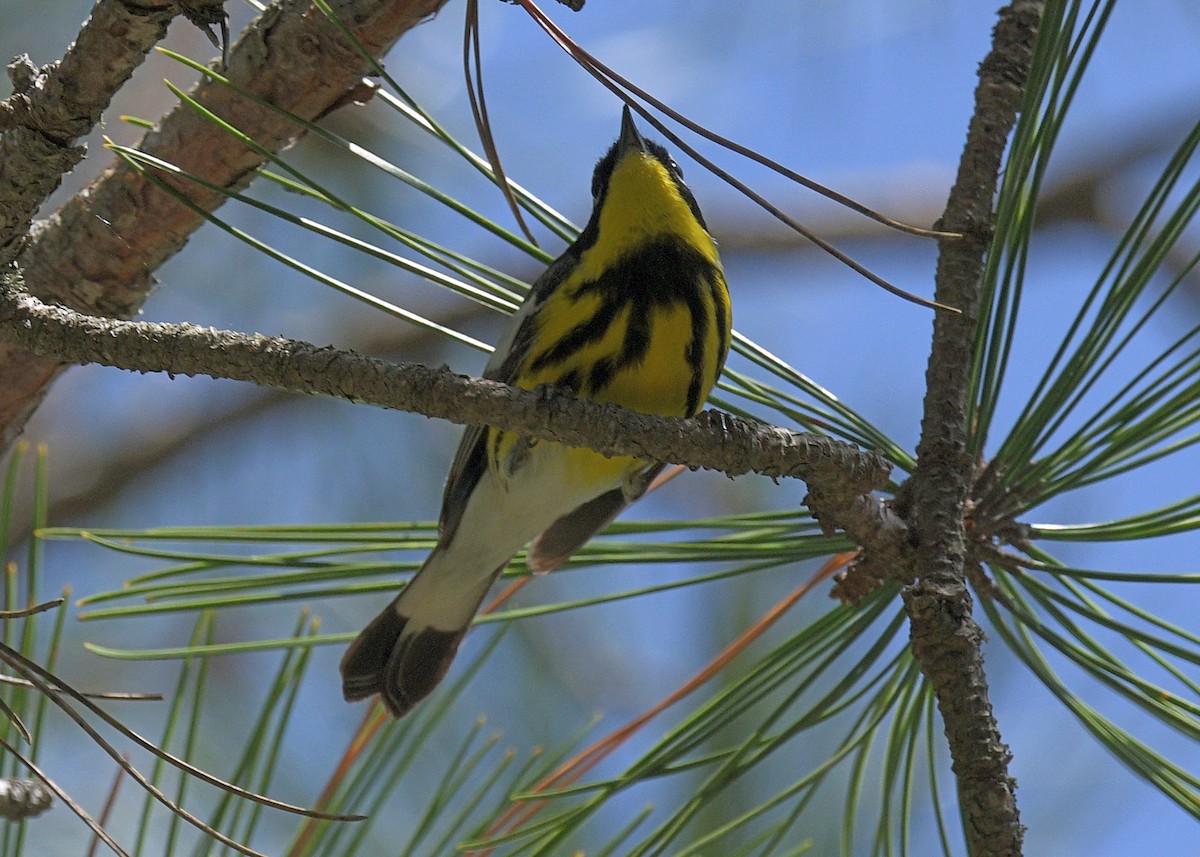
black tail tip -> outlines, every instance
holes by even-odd
[[[340,669],[343,680],[343,696],[348,701],[355,701],[367,698],[382,691],[386,665],[407,623],[405,619],[396,613],[390,604],[355,639],[341,660]]]
[[[392,715],[399,718],[434,689],[448,670],[466,629],[442,630],[430,627],[415,629],[406,635],[410,622],[390,605],[371,622],[351,645],[343,657],[340,667],[343,683],[343,696],[348,701],[357,701],[378,693]]]

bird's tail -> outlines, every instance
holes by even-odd
[[[344,698],[349,701],[364,699],[378,693],[389,710],[396,717],[402,716],[435,688],[447,671],[479,605],[502,566],[482,581],[454,581],[441,569],[431,568],[438,554],[437,550],[395,600],[364,629],[347,650],[340,664]]]

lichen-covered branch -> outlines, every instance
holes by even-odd
[[[972,617],[972,601],[965,579],[966,543],[963,513],[974,466],[968,452],[967,406],[973,353],[982,292],[982,276],[993,223],[993,205],[1004,151],[1021,102],[1043,9],[1040,0],[1015,0],[1000,12],[991,51],[980,67],[975,106],[959,168],[940,228],[966,236],[940,244],[935,300],[959,308],[962,314],[940,313],[935,318],[917,466],[912,477],[912,503],[916,537],[916,582],[904,590],[913,653],[936,695],[950,749],[969,851],[972,857],[1014,857],[1021,854],[1023,835],[1015,795],[1015,783],[1008,770],[1010,752],[1003,742],[991,707],[981,651],[982,631]]]
[[[23,290],[16,271],[0,275],[0,339],[39,354],[72,363],[95,363],[141,372],[153,371],[241,380],[276,389],[330,396],[447,419],[460,423],[488,424],[613,455],[635,455],[738,475],[752,471],[770,476],[804,478],[816,500],[813,505],[824,523],[840,525],[839,509],[855,507],[856,498],[885,485],[890,469],[881,456],[826,437],[794,432],[709,410],[690,420],[658,417],[545,391],[526,391],[417,364],[395,364],[332,348],[276,337],[217,330],[193,325],[125,321],[85,315],[63,307],[47,305]]]
[[[29,292],[55,304],[117,318],[133,316],[150,292],[154,270],[185,245],[190,235],[204,222],[201,215],[174,200],[128,166],[118,163],[44,222],[35,224],[21,259]],[[309,0],[277,0],[244,33],[230,53],[225,75],[235,86],[308,120],[315,120],[346,103],[370,69],[367,60]],[[182,105],[171,112],[142,141],[139,148],[223,187],[242,188],[251,180],[263,159]],[[59,363],[11,346],[0,346],[0,452],[16,438],[61,368]],[[331,0],[330,5],[372,55],[382,56],[404,32],[437,12],[447,0]],[[190,94],[209,110],[238,126],[268,151],[279,151],[301,136],[301,129],[275,113],[206,78]],[[225,197],[191,183],[179,189],[204,210],[216,209]],[[145,0],[134,3],[105,0],[96,6],[138,10],[174,9],[182,4]],[[5,150],[2,161],[29,155]],[[156,30],[139,38],[146,51]],[[80,55],[80,63],[89,64],[93,55]]]

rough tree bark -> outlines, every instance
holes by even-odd
[[[803,478],[820,500],[821,517],[840,526],[844,510],[856,510],[866,539],[875,528],[865,518],[879,506],[862,496],[885,485],[891,469],[882,456],[827,437],[796,432],[708,410],[692,419],[658,417],[546,391],[527,391],[418,364],[396,364],[294,340],[180,324],[126,321],[92,316],[44,303],[21,289],[17,274],[0,272],[0,337],[18,346],[76,364],[94,363],[134,371],[189,375],[201,374],[301,393],[325,395],[467,423],[486,424],[617,455],[634,455],[739,475],[751,471],[774,477]]]
[[[960,309],[962,314],[939,313],[935,319],[917,467],[912,478],[917,581],[904,591],[914,657],[934,687],[949,746],[971,857],[1015,857],[1021,853],[1023,836],[1015,796],[1015,782],[1007,770],[1011,755],[1001,736],[990,704],[981,648],[983,633],[972,617],[972,599],[965,580],[966,545],[964,511],[975,465],[967,451],[967,407],[972,357],[982,291],[982,276],[993,223],[993,206],[1003,154],[1021,102],[1043,9],[1041,0],[1017,0],[1001,11],[990,54],[980,66],[975,108],[957,175],[940,228],[965,235],[963,240],[941,242],[936,279],[936,300]]]
[[[46,221],[36,224],[20,260],[30,292],[50,302],[95,314],[121,318],[133,315],[149,295],[154,271],[185,244],[204,218],[157,189],[128,166],[117,163]],[[22,161],[23,175],[51,173],[53,181],[39,180],[37,190],[49,193],[80,155],[74,141],[89,131],[115,91],[163,33],[171,17],[198,3],[100,0],[63,62],[34,73],[25,63],[18,68],[17,90],[5,105],[4,138],[32,138],[45,153]],[[231,52],[224,76],[253,95],[308,120],[316,120],[345,103],[371,69],[365,58],[309,0],[278,0],[246,30]],[[238,189],[248,185],[263,159],[181,104],[141,141],[141,149],[224,187]],[[59,361],[0,343],[0,453],[17,437],[63,365]],[[380,58],[404,32],[437,12],[447,0],[332,0],[330,5],[373,55]],[[302,133],[293,123],[206,79],[191,94],[209,110],[238,126],[265,148],[275,152],[294,142]],[[44,94],[64,89],[63,81],[81,78],[94,84],[70,89],[88,92],[86,103],[42,129],[42,111],[23,107],[26,101],[43,102]],[[215,210],[225,198],[193,184],[178,188],[204,210]],[[91,75],[94,65],[114,70],[96,83]],[[100,64],[79,52],[103,50]],[[0,153],[8,156],[8,143],[0,143]]]

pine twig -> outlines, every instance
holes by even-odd
[[[207,376],[245,381],[277,389],[330,396],[472,424],[487,424],[612,455],[634,455],[737,475],[752,471],[769,476],[803,478],[816,499],[817,513],[826,525],[839,524],[839,509],[856,506],[856,498],[885,485],[890,469],[882,457],[832,439],[752,422],[711,410],[690,419],[657,417],[542,390],[526,391],[417,364],[397,364],[284,338],[224,331],[192,325],[124,321],[85,315],[63,307],[49,306],[21,289],[19,274],[8,271],[0,279],[0,340],[68,363],[96,363],[134,371]]]
[[[14,59],[7,68],[14,92],[0,104],[0,212],[0,266],[11,262],[20,251],[37,208],[59,185],[63,176],[78,164],[86,152],[77,142],[95,127],[104,109],[153,47],[164,37],[171,21],[184,11],[176,0],[142,0],[136,5],[120,0],[99,0],[61,60],[38,69],[25,54]],[[221,0],[193,0],[188,11],[210,8],[220,11]]]
[[[36,223],[21,258],[30,291],[47,301],[102,315],[130,318],[142,306],[154,283],[153,271],[182,248],[191,234],[205,222],[201,215],[160,192],[128,165],[117,163],[45,221]],[[236,117],[237,125],[271,152],[294,143],[303,131],[274,112],[254,105],[234,92],[237,87],[312,122],[347,103],[371,68],[355,46],[311,3],[277,0],[244,33],[229,54],[225,70],[233,88],[202,80],[190,95],[221,117]],[[138,145],[142,150],[224,187],[238,189],[248,184],[264,160],[192,111],[179,105]],[[0,346],[0,453],[17,437],[63,366],[18,348]],[[362,45],[375,56],[382,56],[404,32],[436,13],[447,0],[332,0],[334,12],[350,25]],[[207,0],[168,4],[160,0],[101,0],[96,8],[121,7],[130,10],[195,7]],[[180,191],[205,211],[215,210],[225,197],[196,185],[183,186]],[[26,149],[5,147],[0,153],[0,179],[10,163],[14,169],[30,157]],[[29,195],[35,209],[58,181]],[[94,54],[81,55],[79,60],[99,67],[105,62]],[[62,163],[60,173],[77,162],[82,153],[76,151],[70,164]],[[138,41],[145,51],[154,44],[147,35]],[[30,139],[30,148],[43,144]]]
[[[910,619],[910,644],[923,673],[933,685],[951,753],[969,853],[974,857],[1018,857],[1022,852],[1023,831],[1015,799],[1015,781],[1007,771],[1011,755],[1001,736],[991,707],[981,651],[982,632],[972,616],[972,600],[965,581],[966,544],[964,510],[974,465],[968,452],[967,404],[974,344],[982,293],[982,276],[993,223],[993,202],[1007,139],[1016,121],[1043,11],[1041,0],[1015,0],[1001,11],[989,54],[980,67],[975,106],[956,180],[940,228],[964,234],[963,240],[941,241],[936,280],[936,300],[962,309],[959,315],[940,313],[935,317],[917,467],[912,478],[913,509],[915,513],[917,582],[905,589],[903,597]]]

